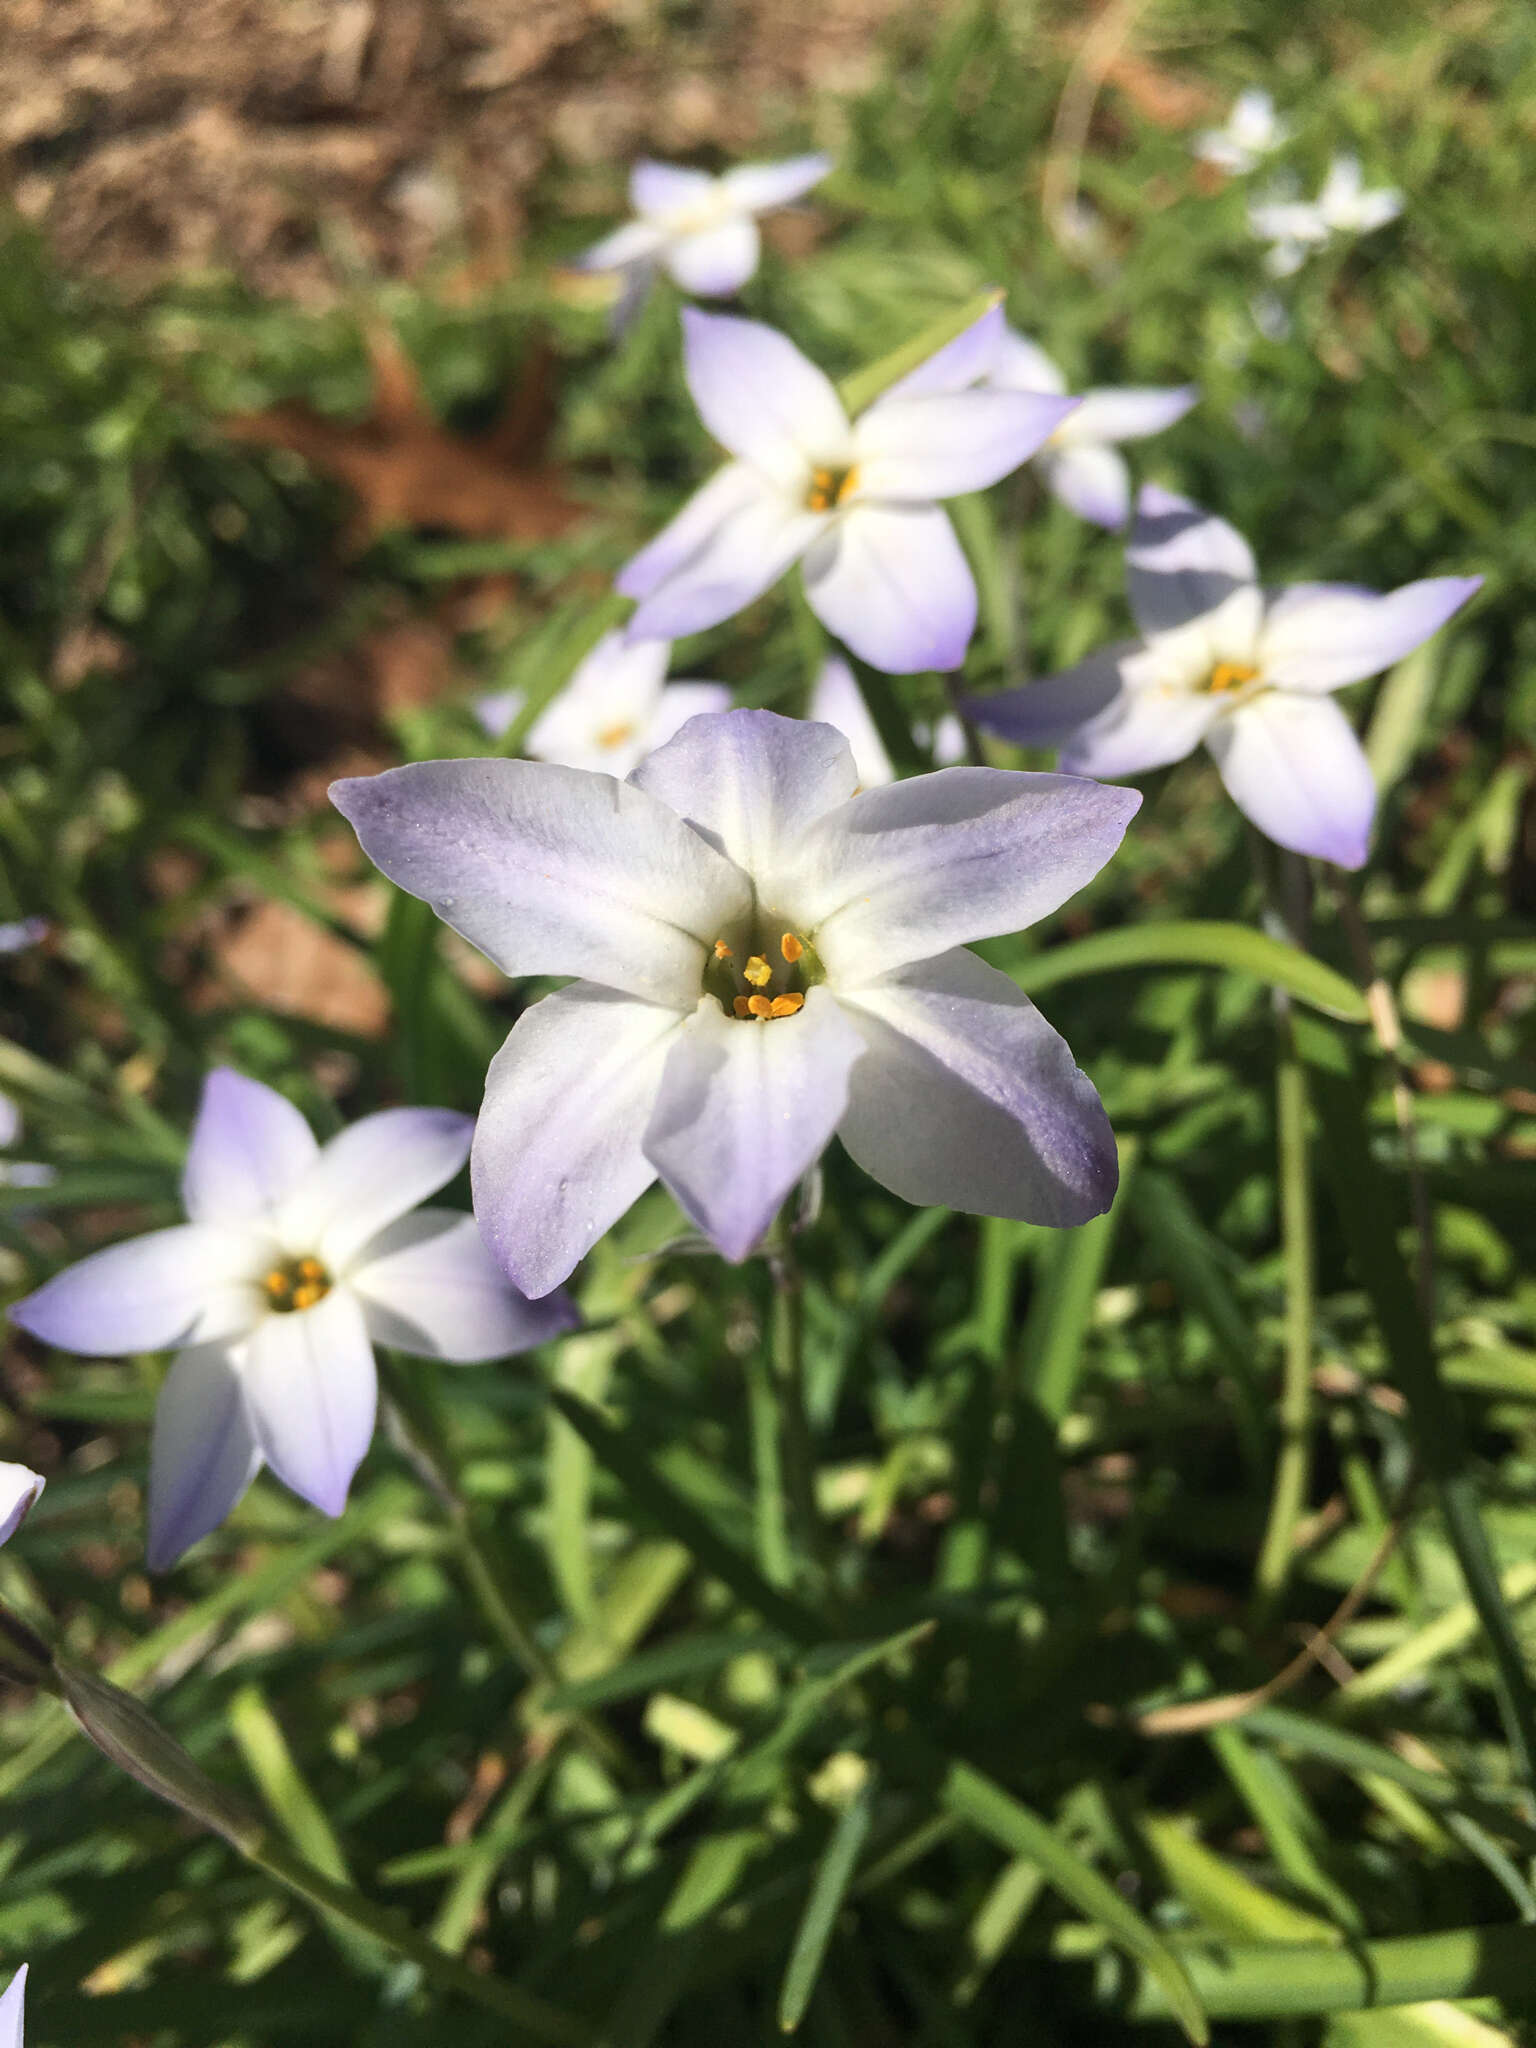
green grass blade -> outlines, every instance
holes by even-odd
[[[822,1968],[839,1913],[851,1882],[869,1829],[873,1802],[873,1782],[867,1780],[837,1818],[817,1869],[796,1934],[779,1997],[778,2024],[785,2033],[795,2032],[803,2018]]]
[[[1283,990],[1310,1007],[1345,1022],[1367,1022],[1368,1010],[1361,992],[1342,975],[1294,947],[1247,926],[1222,921],[1190,920],[1130,926],[1093,934],[1061,945],[1010,970],[1021,987],[1032,996],[1065,982],[1100,973],[1174,966],[1204,966],[1251,976]]]

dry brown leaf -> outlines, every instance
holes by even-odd
[[[225,430],[235,439],[289,450],[351,489],[359,503],[352,541],[361,546],[384,532],[401,528],[432,528],[474,537],[537,541],[560,535],[583,514],[567,493],[561,473],[540,458],[551,414],[549,355],[538,346],[501,419],[486,436],[469,439],[446,430],[427,405],[414,365],[392,333],[374,328],[367,337],[374,382],[373,404],[366,418],[349,424],[326,418],[299,404],[226,419]]]
[[[1146,120],[1161,128],[1183,129],[1220,112],[1221,100],[1208,84],[1168,72],[1143,57],[1124,50],[1110,63],[1105,80],[1120,90]]]
[[[379,1037],[388,1021],[391,1000],[365,953],[286,903],[261,901],[216,939],[211,950],[223,977],[269,1009],[364,1037]],[[225,992],[211,987],[198,992],[206,1008],[221,1007]]]

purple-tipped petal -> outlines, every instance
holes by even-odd
[[[693,168],[641,157],[632,167],[629,180],[629,201],[638,213],[649,216],[662,216],[709,207],[717,198],[719,184],[712,174]]]
[[[693,721],[633,771],[632,782],[668,806],[752,876],[760,904],[770,904],[796,846],[816,820],[846,802],[857,788],[857,771],[843,735],[826,725],[791,719],[769,711],[743,708]]]
[[[427,1209],[401,1217],[368,1244],[347,1283],[361,1301],[372,1341],[426,1357],[462,1364],[515,1355],[576,1328],[579,1319],[569,1298],[560,1290],[532,1303],[512,1286],[493,1261],[473,1217],[458,1211]]]
[[[706,486],[649,548],[633,559],[616,581],[621,593],[641,599],[626,631],[633,639],[673,639],[718,623],[745,607],[777,581],[828,524],[828,514],[809,511],[777,491],[747,464],[733,464],[723,474],[730,488],[716,490],[721,478]],[[698,508],[707,500],[721,511],[717,522],[707,525]],[[658,564],[671,564],[658,575]]]
[[[507,760],[424,762],[332,785],[332,800],[354,826],[365,852],[396,884],[431,903],[437,914],[509,974],[581,974],[617,988],[689,1006],[696,1000],[706,948],[750,900],[747,881],[664,806],[642,791],[607,777],[551,765]]]
[[[395,1108],[360,1119],[330,1139],[281,1212],[280,1227],[285,1242],[295,1254],[317,1253],[334,1276],[344,1273],[374,1235],[450,1181],[469,1157],[474,1119],[446,1109]]]
[[[1083,394],[1079,408],[1063,428],[1060,439],[1064,445],[1113,443],[1144,438],[1163,431],[1184,416],[1198,400],[1198,387],[1188,385],[1179,387],[1093,388]]]
[[[160,1230],[99,1251],[58,1274],[36,1292],[13,1305],[9,1313],[18,1326],[51,1344],[89,1356],[112,1357],[237,1334],[250,1327],[263,1308],[256,1284],[263,1266],[261,1241],[248,1235],[201,1225],[183,1225]]]
[[[0,1462],[0,1545],[6,1543],[16,1532],[44,1490],[46,1482],[43,1476],[20,1463]]]
[[[1067,445],[1049,451],[1044,459],[1048,488],[1073,514],[1115,532],[1124,526],[1130,511],[1130,474],[1124,459],[1113,446],[1086,445]]]
[[[1139,774],[1187,757],[1220,720],[1224,710],[1222,699],[1209,691],[1165,689],[1155,684],[1125,690],[1103,713],[1063,741],[1059,764],[1063,772],[1111,780]]]
[[[246,1492],[262,1461],[237,1364],[226,1345],[202,1345],[180,1352],[173,1361],[158,1396],[151,1445],[148,1511],[147,1567],[153,1572],[166,1571],[192,1545],[221,1524]]]
[[[683,506],[671,521],[619,571],[614,584],[620,595],[642,600],[692,561],[712,541],[718,529],[751,506],[757,505],[764,496],[763,479],[745,463],[729,463],[717,471]]]
[[[1011,328],[1005,328],[999,339],[990,373],[992,382],[1002,388],[1062,395],[1068,391],[1068,380],[1058,365],[1039,345]]]
[[[1436,578],[1417,581],[1385,595],[1305,585],[1282,593],[1269,609],[1259,644],[1264,679],[1278,689],[1322,693],[1382,672],[1421,645],[1482,587],[1481,576]]]
[[[802,486],[810,462],[840,463],[850,458],[848,419],[830,379],[780,332],[759,322],[684,308],[682,319],[687,382],[704,424],[729,453],[748,462],[787,490]]]
[[[1078,1225],[1109,1208],[1117,1185],[1118,1163],[1110,1125],[1091,1081],[1076,1067],[1067,1044],[1009,979],[962,948],[911,966],[846,998],[847,1012],[861,1030],[867,1051],[852,1073],[850,1106],[838,1133],[857,1164],[906,1201],[1057,1226]]]
[[[243,1371],[246,1394],[257,1440],[268,1464],[287,1487],[333,1518],[343,1511],[353,1476],[367,1450],[373,1434],[377,1393],[375,1363],[361,1304],[347,1287],[335,1287],[314,1308],[268,1315],[249,1339]]]
[[[872,405],[871,411],[887,404],[927,395],[962,391],[992,374],[1006,326],[1002,305],[1000,300],[954,338],[889,387]]]
[[[549,1294],[656,1178],[640,1144],[659,1085],[667,1045],[682,1024],[681,1013],[579,982],[544,998],[521,1017],[489,1069],[471,1162],[475,1216],[494,1260],[524,1294],[538,1301]]]
[[[815,684],[808,709],[809,718],[834,727],[848,740],[860,787],[880,787],[895,780],[895,772],[879,732],[849,665],[841,657],[831,656],[823,664]]]
[[[739,290],[756,272],[760,256],[760,236],[754,220],[742,217],[723,221],[673,240],[662,255],[664,266],[681,289],[706,296],[726,296]]]
[[[731,201],[750,212],[759,213],[786,205],[801,197],[829,174],[834,165],[831,156],[817,152],[774,161],[744,163],[724,172],[720,182]]]
[[[854,431],[857,485],[855,501],[919,505],[986,488],[1018,467],[1041,447],[1078,403],[1072,398],[985,388],[879,402],[861,417]]]
[[[645,1153],[683,1209],[727,1259],[739,1262],[759,1243],[789,1192],[820,1155],[843,1114],[848,1098],[848,1074],[863,1049],[861,1038],[827,987],[815,987],[795,1016],[767,1020],[727,1018],[713,997],[706,997],[671,1046],[644,1142]]]
[[[1365,864],[1377,795],[1368,761],[1346,716],[1331,699],[1269,690],[1214,727],[1206,739],[1229,793],[1256,826],[1278,844],[1352,870]]]
[[[23,2048],[24,2003],[25,1989],[29,1965],[21,1964],[0,2000],[0,2048]]]
[[[1144,635],[1167,631],[1210,613],[1242,587],[1255,585],[1256,569],[1249,545],[1230,525],[1187,500],[1153,485],[1144,485],[1138,498],[1136,520],[1126,558],[1128,593],[1133,613]]]
[[[966,712],[980,726],[1016,744],[1037,747],[1060,747],[1088,724],[1110,710],[1125,689],[1122,664],[1139,651],[1139,643],[1125,641],[1098,651],[1069,669],[1048,678],[987,696],[967,699]]]
[[[1065,776],[958,766],[865,792],[812,828],[801,845],[806,932],[841,992],[972,940],[1025,928],[1054,910],[1086,884],[1114,854],[1141,800],[1136,792]]]
[[[585,272],[625,271],[633,269],[649,271],[652,259],[663,246],[664,236],[657,227],[645,221],[633,221],[624,224],[569,261],[568,268]]]
[[[961,667],[975,626],[977,601],[971,572],[946,515],[936,507],[899,507],[857,503],[811,546],[803,566],[807,600],[818,619],[860,658],[888,673],[911,673],[929,669],[948,671]]]
[[[182,1186],[187,1213],[193,1223],[237,1224],[268,1215],[282,1202],[317,1156],[319,1147],[302,1112],[276,1091],[228,1068],[217,1068],[207,1076],[193,1129]]]

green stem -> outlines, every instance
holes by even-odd
[[[793,1561],[785,1515],[785,1489],[778,1402],[770,1364],[762,1350],[755,1350],[746,1367],[755,1496],[755,1533],[759,1569],[771,1584],[784,1588],[793,1582]]]
[[[773,1289],[770,1316],[769,1351],[773,1393],[777,1404],[783,1473],[791,1520],[806,1559],[821,1560],[821,1530],[815,1490],[816,1458],[806,1410],[803,1359],[803,1306],[800,1274],[787,1221],[781,1220],[777,1239],[767,1256]]]
[[[1254,2020],[1395,2007],[1433,2000],[1507,1996],[1525,1998],[1536,1975],[1536,1926],[1513,1924],[1332,1947],[1270,1944],[1226,1947],[1219,1953],[1184,1949],[1182,1959],[1204,2009],[1212,2019]],[[1129,2001],[1128,2018],[1167,2021],[1172,2015],[1164,1984],[1144,1971]]]
[[[1284,1362],[1278,1414],[1281,1436],[1266,1526],[1255,1574],[1257,1601],[1262,1612],[1271,1609],[1284,1588],[1293,1559],[1295,1534],[1305,1506],[1310,1474],[1312,1335],[1314,1296],[1314,1231],[1308,1145],[1308,1095],[1305,1072],[1294,1048],[1287,1015],[1279,1018],[1281,1045],[1276,1080],[1276,1107],[1285,1291]]]

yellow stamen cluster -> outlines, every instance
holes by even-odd
[[[805,998],[803,994],[792,992],[770,998],[762,994],[755,994],[750,997],[738,996],[734,998],[733,1006],[735,1015],[742,1019],[750,1017],[762,1020],[792,1016],[804,1006]]]
[[[332,1280],[325,1266],[312,1255],[286,1261],[268,1271],[261,1282],[270,1309],[283,1314],[316,1306],[330,1292]]]
[[[1258,667],[1246,663],[1227,661],[1215,663],[1207,682],[1207,690],[1212,693],[1225,693],[1238,688],[1256,679],[1259,673]]]
[[[738,1019],[764,1021],[794,1016],[805,1006],[806,997],[803,986],[785,986],[802,980],[796,969],[809,952],[804,941],[792,932],[783,932],[777,946],[784,968],[770,958],[770,950],[750,954],[739,969],[735,964],[735,952],[727,941],[718,938],[713,945],[713,964],[706,986],[711,986],[721,1005]]]
[[[829,466],[815,466],[812,471],[806,498],[806,508],[814,512],[827,512],[842,504],[857,486],[858,472],[856,468],[842,469]]]

